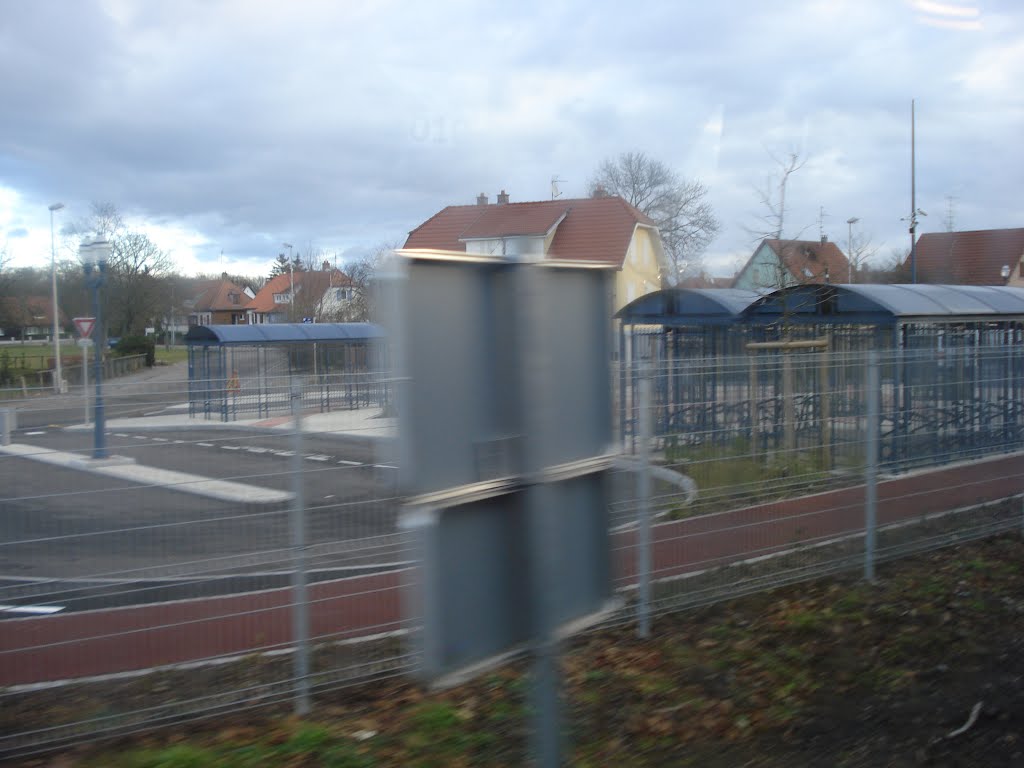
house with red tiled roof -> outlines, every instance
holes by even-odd
[[[787,240],[768,238],[760,243],[751,257],[733,280],[732,287],[753,290],[770,290],[800,284],[849,283],[851,279],[851,266],[845,255],[835,244],[824,236],[819,240]]]
[[[965,285],[1006,285],[1023,286],[1022,265],[1024,258],[1024,228],[928,233],[921,235],[915,246],[915,254],[918,282]],[[909,275],[910,264],[909,256],[906,266]]]
[[[345,322],[351,320],[348,313],[355,295],[354,283],[348,275],[324,262],[320,270],[306,270],[282,273],[270,279],[258,293],[247,308],[248,322],[253,324],[303,322]]]
[[[188,326],[219,324],[247,324],[246,310],[254,295],[249,287],[242,287],[229,280],[225,274],[220,280],[211,280],[201,284],[197,294],[183,303],[188,311]]]
[[[661,275],[665,260],[660,233],[652,220],[621,198],[605,195],[588,198],[511,203],[503,190],[495,204],[490,204],[485,195],[480,195],[475,205],[448,206],[410,232],[403,248],[451,251],[482,255],[511,255],[531,259],[604,262],[616,268],[613,303],[615,311],[639,296],[661,288]]]
[[[0,298],[0,338],[17,339],[32,339],[51,338],[53,331],[53,304],[50,297],[35,295],[27,296],[11,296]],[[63,310],[58,310],[58,327],[63,337],[63,329],[69,324]]]

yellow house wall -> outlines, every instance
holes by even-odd
[[[657,254],[650,230],[638,227],[634,231],[622,268],[616,275],[613,303],[613,312],[617,311],[638,297],[660,289],[660,267]]]

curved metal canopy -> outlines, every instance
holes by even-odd
[[[807,284],[780,289],[755,301],[742,312],[743,320],[757,322],[773,322],[785,314],[797,321],[821,323],[843,323],[889,325],[912,319],[929,320],[968,319],[1024,317],[1024,288],[1001,286],[973,286],[918,284],[896,285],[879,284],[851,285],[831,285]]]
[[[186,344],[250,345],[274,343],[353,341],[383,338],[384,332],[379,326],[369,323],[315,323],[311,324],[292,323],[288,324],[257,324],[192,326],[184,338]]]
[[[646,294],[623,307],[615,316],[625,324],[662,325],[719,325],[731,323],[748,307],[764,294],[747,289],[695,289],[669,288]]]

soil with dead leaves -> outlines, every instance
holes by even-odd
[[[1009,535],[884,565],[874,586],[848,576],[768,592],[704,609],[657,617],[651,640],[638,640],[632,627],[605,629],[578,637],[564,653],[567,748],[574,766],[918,766],[1024,766],[1024,542]],[[528,683],[522,664],[513,664],[452,690],[432,694],[410,683],[388,680],[319,694],[311,721],[302,722],[269,709],[156,732],[22,761],[22,765],[56,766],[330,766],[346,768],[377,766],[507,766],[525,762],[528,720]],[[68,706],[59,690],[41,691],[16,721],[24,729],[31,719],[43,727]]]

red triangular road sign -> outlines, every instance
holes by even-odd
[[[93,317],[75,317],[73,321],[82,338],[89,338],[94,328],[97,319]]]

